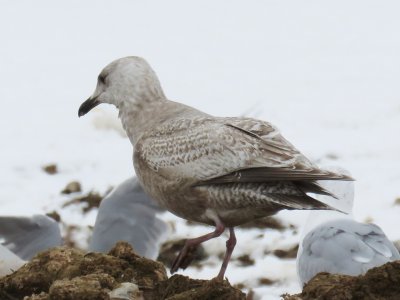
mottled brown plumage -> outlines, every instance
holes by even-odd
[[[134,147],[133,161],[136,173],[146,192],[162,205],[176,215],[186,219],[217,226],[216,232],[190,241],[186,248],[193,247],[198,243],[221,234],[226,227],[230,228],[231,236],[224,262],[225,268],[235,242],[233,227],[258,218],[274,214],[283,209],[330,209],[329,206],[310,197],[307,193],[329,194],[314,181],[319,180],[350,180],[346,176],[322,170],[312,163],[282,136],[277,129],[268,122],[244,117],[230,118],[215,117],[183,104],[167,100],[155,74],[147,63],[139,57],[126,57],[113,62],[102,71],[104,83],[99,81],[95,93],[80,108],[79,115],[83,115],[98,103],[110,103],[117,106],[122,123]],[[177,269],[185,253],[185,248],[172,268]],[[223,266],[218,277],[222,279],[225,270]]]

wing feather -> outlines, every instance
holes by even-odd
[[[269,123],[249,118],[217,118],[201,116],[197,118],[185,119],[173,119],[165,122],[142,136],[138,141],[135,147],[141,161],[145,163],[152,169],[167,178],[172,174],[182,178],[192,178],[192,185],[203,184],[215,184],[231,182],[259,182],[283,180],[297,181],[334,180],[352,180],[350,177],[332,172],[322,170],[312,163],[285,139],[281,135],[278,130]]]

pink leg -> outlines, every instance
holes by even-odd
[[[224,224],[221,221],[217,220],[216,223],[216,227],[214,231],[208,234],[198,237],[199,238],[188,239],[177,257],[172,265],[171,270],[171,274],[175,273],[180,267],[184,267],[187,266],[187,262],[185,262],[185,259],[188,253],[191,249],[195,248],[200,244],[211,239],[219,236],[224,232],[225,228]]]
[[[233,227],[231,227],[229,228],[230,236],[226,243],[226,248],[227,248],[222,265],[219,273],[216,278],[217,279],[222,281],[224,279],[224,275],[226,270],[233,251],[235,247],[236,243],[236,238]]]

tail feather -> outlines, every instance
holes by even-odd
[[[309,181],[297,181],[299,182],[294,182],[297,187],[301,189],[304,193],[311,193],[328,196],[338,199],[336,196],[324,188],[319,184],[317,182]]]

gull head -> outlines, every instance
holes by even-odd
[[[79,117],[84,115],[99,104],[104,103],[113,104],[120,110],[125,107],[133,107],[144,104],[143,102],[148,102],[161,99],[165,99],[165,97],[157,76],[148,63],[143,58],[132,56],[118,59],[112,62],[105,67],[98,76],[96,89],[92,95],[84,102],[81,105],[78,112]]]

